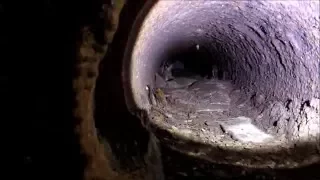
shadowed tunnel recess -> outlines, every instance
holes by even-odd
[[[187,1],[159,1],[150,9],[146,6],[137,20],[129,40],[124,60],[123,79],[127,105],[133,113],[143,110],[147,116],[138,115],[146,127],[150,128],[163,143],[175,150],[215,162],[258,167],[294,167],[319,161],[319,76],[319,3],[315,1],[302,2],[296,1],[284,1],[280,2],[268,1],[259,2],[251,1]],[[302,157],[301,151],[305,152]]]

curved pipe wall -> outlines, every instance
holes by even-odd
[[[172,51],[183,50],[195,44],[208,49],[212,54],[219,53],[219,57],[225,57],[224,70],[228,72],[234,84],[242,90],[244,94],[259,94],[265,97],[264,102],[274,101],[280,102],[289,112],[291,118],[295,120],[295,127],[298,132],[301,124],[309,118],[316,120],[320,117],[311,113],[298,120],[304,107],[314,107],[319,113],[319,94],[320,90],[319,75],[320,56],[319,41],[319,1],[234,1],[148,1],[138,17],[131,33],[127,47],[123,64],[123,80],[127,105],[132,112],[138,110],[150,108],[146,86],[154,86],[153,78],[160,65]],[[315,129],[319,128],[319,122],[311,125]]]
[[[124,73],[125,82],[130,81],[129,91],[133,93],[134,100],[133,104],[140,108],[146,108],[147,101],[145,86],[152,84],[152,76],[168,52],[173,48],[180,48],[191,43],[197,43],[215,51],[219,48],[221,52],[230,57],[227,70],[231,72],[231,76],[235,84],[246,90],[266,95],[269,99],[285,101],[289,99],[299,105],[303,102],[319,96],[319,17],[318,2],[314,1],[303,2],[295,1],[285,1],[281,2],[267,1],[258,2],[252,1],[203,1],[158,1],[145,17],[139,16],[145,19],[140,27],[133,28],[141,30],[132,33],[136,40],[130,44],[129,50],[126,55],[125,65],[131,66]]]

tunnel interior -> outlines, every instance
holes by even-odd
[[[183,129],[191,129],[194,131],[205,131],[215,136],[224,136],[224,140],[232,140],[257,143],[265,141],[271,137],[265,131],[278,137],[286,133],[285,127],[276,120],[271,120],[267,119],[268,123],[260,123],[267,118],[257,120],[260,112],[268,106],[261,101],[265,100],[255,96],[255,92],[241,92],[241,86],[236,86],[237,77],[232,70],[239,60],[231,57],[227,49],[221,44],[212,45],[212,40],[207,42],[197,40],[196,36],[194,39],[182,46],[175,46],[165,52],[155,67],[154,74],[149,74],[154,78],[149,94],[149,100],[152,106],[162,110],[164,115],[168,117],[166,121],[170,124]],[[241,132],[237,129],[231,130],[235,124],[246,126],[247,132]],[[245,67],[245,71],[253,71],[250,65]],[[229,132],[230,136],[222,135]],[[251,137],[244,134],[254,134]],[[228,44],[226,46],[233,46]]]
[[[135,40],[130,57],[129,84],[134,106],[143,109],[156,109],[165,115],[166,122],[179,128],[194,131],[210,132],[207,138],[217,138],[217,134],[224,140],[259,143],[290,141],[298,137],[308,138],[313,137],[319,138],[320,125],[319,116],[319,44],[315,42],[319,41],[319,12],[317,8],[317,2],[302,3],[297,1],[292,2],[254,1],[206,1],[202,2],[160,1],[153,7],[145,18]]]

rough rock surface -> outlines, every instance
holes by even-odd
[[[279,136],[279,141],[275,141],[273,145],[282,145],[277,148],[284,150],[283,154],[261,154],[262,160],[258,155],[252,164],[267,164],[271,167],[292,166],[299,165],[298,160],[305,163],[319,160],[319,148],[317,143],[319,139],[319,108],[310,106],[319,101],[319,39],[319,2],[313,1],[302,2],[298,1],[206,1],[202,2],[194,1],[160,1],[147,13],[149,7],[143,10],[134,27],[139,31],[133,31],[130,37],[125,56],[123,74],[124,78],[126,101],[130,110],[137,113],[145,126],[155,132],[162,143],[174,149],[192,156],[205,158],[213,155],[212,161],[228,155],[219,150],[215,151],[204,145],[190,140],[199,139],[208,145],[211,138],[199,137],[208,130],[198,127],[205,127],[205,123],[191,124],[200,118],[192,117],[197,113],[180,113],[188,111],[189,106],[195,111],[208,106],[209,98],[204,95],[213,91],[206,91],[192,101],[187,97],[194,97],[191,89],[185,90],[185,86],[193,86],[195,82],[187,81],[181,77],[175,81],[172,77],[174,73],[158,78],[166,72],[160,70],[166,60],[176,58],[179,54],[187,54],[189,60],[195,59],[202,64],[209,67],[215,65],[218,70],[217,76],[225,80],[231,80],[233,86],[224,101],[230,97],[231,113],[248,116],[252,116],[250,122],[243,121],[247,129],[259,127],[261,132],[268,134],[264,137]],[[215,132],[232,134],[234,127],[221,123]],[[299,153],[304,145],[309,147],[311,160],[304,159]],[[204,50],[207,54],[195,58],[189,52],[191,46],[198,50]],[[294,161],[277,164],[275,159],[296,156]],[[249,154],[245,155],[238,151],[233,151],[234,157],[241,156],[249,158]],[[214,60],[212,65],[200,61],[209,57]],[[192,125],[200,132],[196,135],[192,134]],[[151,118],[145,118],[145,113],[141,109],[147,110]],[[154,89],[155,97],[150,98],[150,90]],[[245,160],[237,159],[236,163],[244,164]],[[239,140],[240,136],[233,134],[231,139],[235,138]],[[167,85],[177,89],[168,91]],[[169,63],[163,70],[172,68]],[[247,150],[251,152],[252,158],[257,152]],[[207,73],[208,76],[215,76],[215,73]],[[196,102],[202,97],[202,104]],[[163,93],[159,93],[159,83]],[[174,120],[181,118],[183,123]],[[200,92],[201,87],[196,90]],[[231,114],[227,116],[234,118]],[[172,106],[176,103],[180,105]],[[274,153],[278,152],[275,148]]]

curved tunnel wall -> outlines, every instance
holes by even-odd
[[[150,10],[138,32],[131,56],[130,63],[131,71],[124,75],[131,83],[129,89],[133,94],[135,104],[140,108],[146,108],[148,103],[145,85],[152,85],[153,75],[168,51],[173,48],[180,47],[193,43],[197,43],[214,51],[219,47],[230,58],[226,70],[230,72],[234,83],[245,91],[261,94],[271,100],[285,101],[289,99],[298,107],[305,101],[319,96],[319,3],[315,1],[302,2],[296,1],[285,1],[281,2],[267,1],[258,2],[252,1],[206,1],[202,2],[192,1],[159,1]]]

